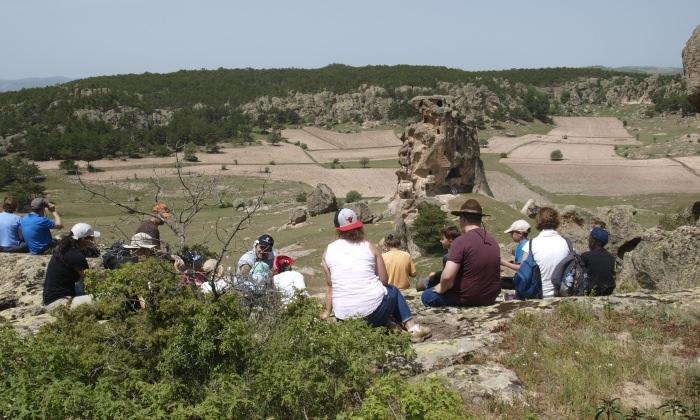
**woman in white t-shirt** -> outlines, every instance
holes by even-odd
[[[338,238],[329,245],[323,255],[321,263],[326,275],[327,288],[324,313],[320,316],[325,319],[333,312],[338,320],[357,318],[364,318],[371,326],[385,326],[393,319],[410,333],[414,342],[422,341],[431,335],[430,329],[422,326],[413,321],[411,312],[403,296],[396,287],[389,285],[387,271],[381,254],[375,246],[364,239],[363,223],[351,209],[344,208],[335,213],[334,220]]]
[[[552,208],[548,207],[544,207],[539,210],[536,218],[537,228],[540,232],[539,235],[531,240],[532,253],[535,261],[539,267],[541,273],[542,291],[543,298],[554,297],[554,287],[552,283],[552,277],[554,270],[559,263],[568,255],[569,249],[567,242],[556,230],[559,226],[560,222],[558,212]]]
[[[297,292],[301,292],[306,294],[306,287],[303,274],[293,269],[294,259],[285,255],[278,255],[275,259],[273,269],[275,274],[273,277],[273,282],[276,289],[280,292],[282,301],[285,305],[289,303]]]

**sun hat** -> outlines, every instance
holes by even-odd
[[[451,211],[451,214],[459,216],[467,215],[468,214],[477,216],[481,217],[484,216],[488,216],[488,214],[484,214],[482,208],[480,204],[477,200],[473,199],[467,199],[462,205],[459,210]]]
[[[337,230],[341,232],[345,232],[363,227],[363,222],[359,220],[356,213],[352,209],[344,208],[339,210],[335,213],[334,220],[334,224]]]
[[[72,238],[77,240],[88,237],[98,238],[101,235],[99,231],[95,231],[92,226],[86,223],[81,222],[74,225],[71,229]]]
[[[256,245],[260,245],[263,250],[272,250],[272,249],[274,245],[274,240],[272,236],[268,234],[262,234],[255,242]]]
[[[141,248],[152,249],[157,247],[155,239],[151,236],[146,233],[141,232],[133,235],[131,238],[130,244],[126,245],[127,244],[123,245],[124,248],[133,249],[137,249]]]
[[[166,204],[162,202],[158,202],[152,209],[152,213],[156,215],[160,215],[161,217],[166,219],[171,217],[171,215],[170,210]]]
[[[43,209],[48,207],[49,206],[49,202],[46,198],[42,197],[37,197],[32,200],[30,204],[30,208],[33,210],[43,210]]]
[[[508,229],[503,232],[505,233],[518,232],[522,232],[524,233],[530,230],[530,225],[527,221],[520,219],[513,222]]]
[[[608,243],[609,239],[609,235],[608,231],[600,227],[596,227],[591,230],[590,236],[605,245]]]

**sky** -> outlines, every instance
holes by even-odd
[[[472,70],[602,65],[612,67],[633,65],[646,66],[682,67],[681,51],[694,28],[700,24],[700,0],[519,0],[463,1],[455,0],[427,1],[401,0],[291,0],[285,1],[247,0],[0,0],[0,79],[59,76],[74,78],[129,73],[165,73],[182,69],[322,67],[333,62],[355,66],[386,64],[436,65]]]

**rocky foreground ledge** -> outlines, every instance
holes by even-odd
[[[475,308],[425,308],[420,301],[420,294],[414,291],[403,291],[419,322],[430,327],[433,331],[432,339],[413,345],[417,355],[416,361],[406,368],[407,374],[420,376],[425,375],[442,377],[466,399],[472,401],[487,398],[495,398],[506,402],[515,400],[524,391],[519,379],[514,372],[499,364],[488,360],[486,356],[498,350],[498,346],[502,340],[504,327],[516,314],[526,311],[546,314],[565,302],[586,302],[593,309],[611,309],[624,312],[650,306],[667,305],[682,309],[700,309],[700,286],[681,290],[665,292],[639,292],[592,298],[585,297],[555,298],[544,300],[498,302],[491,306]],[[9,255],[0,255],[0,319],[8,321],[22,333],[33,334],[43,325],[52,321],[52,317],[43,311],[41,304],[42,285],[49,256]],[[92,268],[100,267],[101,259],[88,259]]]

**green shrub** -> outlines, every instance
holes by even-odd
[[[380,410],[378,406],[364,406],[365,394],[377,394],[396,381],[395,372],[415,357],[406,334],[388,334],[386,329],[369,327],[362,319],[333,324],[319,319],[320,302],[300,296],[286,308],[270,299],[263,311],[253,310],[234,293],[225,294],[216,300],[184,285],[168,261],[150,260],[111,271],[88,272],[86,287],[95,297],[95,305],[82,307],[72,311],[58,309],[55,322],[45,326],[34,336],[21,336],[8,324],[0,325],[0,368],[3,373],[3,391],[0,395],[3,416],[10,418],[300,418],[334,418],[342,412]],[[426,392],[450,409],[451,396],[430,383],[406,386],[396,399],[386,402],[413,410],[421,410],[416,392]],[[139,295],[146,303],[143,309],[133,309]]]
[[[59,170],[63,171],[66,175],[75,175],[79,174],[79,168],[76,162],[72,160],[68,159],[70,160],[64,160],[59,163]]]
[[[300,191],[295,197],[296,202],[303,203],[305,203],[307,200],[307,193],[304,191]]]
[[[363,158],[360,158],[359,162],[362,167],[363,168],[367,168],[369,165],[370,159],[366,157],[361,157]]]
[[[508,158],[508,153],[504,152],[501,152],[499,156],[502,159]]]
[[[190,162],[196,162],[200,159],[196,156],[197,146],[193,143],[187,143],[184,148],[184,160]]]
[[[348,191],[345,198],[345,202],[347,203],[351,203],[359,201],[362,199],[362,194],[355,190],[351,190],[349,191]]]
[[[447,218],[446,214],[437,205],[426,203],[422,203],[418,209],[418,215],[415,220],[412,233],[414,242],[422,249],[429,254],[438,254],[442,252],[442,248],[440,242],[441,229],[445,226]]]
[[[550,160],[555,161],[560,161],[564,159],[563,155],[561,151],[557,149],[558,150],[553,150],[550,154]]]

